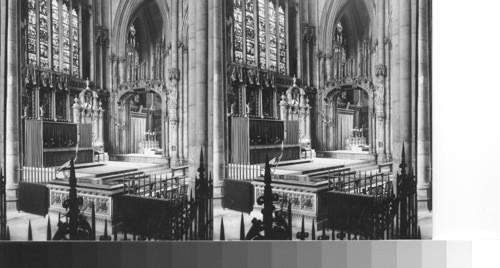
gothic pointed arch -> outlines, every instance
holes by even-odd
[[[117,9],[117,14],[114,21],[113,25],[112,36],[114,36],[114,45],[110,47],[116,49],[112,52],[119,57],[123,56],[126,50],[125,46],[130,23],[137,14],[141,11],[145,4],[150,4],[154,3],[158,7],[160,16],[162,20],[164,34],[168,39],[168,24],[170,19],[170,15],[169,8],[167,1],[160,1],[152,0],[154,1],[142,0],[121,0]]]

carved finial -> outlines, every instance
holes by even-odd
[[[87,76],[86,83],[86,89],[90,89],[89,86],[90,82],[88,77]]]
[[[293,86],[297,86],[296,81],[297,83],[297,79],[295,75],[294,74],[293,81]]]
[[[398,166],[401,168],[401,172],[402,174],[406,174],[406,168],[407,166],[405,158],[405,150],[404,143],[402,149],[401,164]]]

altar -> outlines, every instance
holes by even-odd
[[[152,156],[157,155],[161,155],[162,153],[160,146],[160,144],[158,140],[156,140],[156,133],[154,132],[146,132],[142,140],[137,140],[136,145],[137,143],[137,153],[140,154],[150,155]]]
[[[363,136],[363,130],[361,129],[353,129],[352,132],[353,132],[352,136],[349,137],[345,139],[344,150],[356,152],[368,152],[370,148],[368,144],[367,143],[367,138]]]
[[[326,223],[327,217],[327,198],[326,193],[331,190],[327,176],[317,177],[310,177],[307,175],[273,175],[272,182],[272,187],[273,193],[278,194],[279,198],[274,204],[278,210],[282,208],[286,210],[290,201],[292,209],[292,216],[296,217],[300,217],[304,216],[306,218],[315,219],[318,225],[318,230]],[[254,209],[259,210],[263,207],[257,204],[258,197],[263,196],[264,192],[264,177],[260,177],[252,182],[254,189]]]

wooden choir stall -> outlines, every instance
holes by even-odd
[[[37,118],[27,116],[24,120],[24,137],[25,141],[24,154],[25,157],[24,162],[24,167],[53,167],[62,165],[77,154],[76,163],[88,163],[93,162],[96,153],[100,153],[104,155],[103,148],[103,110],[97,94],[89,88],[87,83],[87,88],[79,93],[78,97],[75,97],[73,106],[71,107],[73,116],[72,120],[53,119],[49,120],[44,114],[44,109],[41,108]]]

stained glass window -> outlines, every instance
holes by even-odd
[[[249,65],[255,65],[256,62],[255,57],[255,31],[254,10],[255,10],[254,5],[254,0],[246,0],[245,20],[246,30],[246,63]]]
[[[265,4],[265,0],[259,0],[258,5],[258,12],[259,22],[258,27],[259,27],[258,31],[259,39],[259,67],[263,69],[267,68],[267,54],[266,45],[267,41],[266,26],[266,21],[265,10],[266,12]]]
[[[39,0],[39,38],[40,60],[40,67],[45,68],[49,68],[49,50],[48,19],[48,11],[47,0]]]
[[[266,69],[286,75],[287,71],[286,16],[286,8],[284,3],[279,4],[276,0],[233,0],[233,9],[234,21],[233,40],[234,62],[257,66],[262,69]]]
[[[243,15],[241,1],[243,0],[234,0],[234,53],[235,61],[239,63],[243,63]]]
[[[72,17],[71,15],[72,21],[72,54],[72,75],[75,77],[79,77],[79,68],[80,64],[79,55],[79,23],[78,6],[73,6],[72,9]]]
[[[269,35],[270,39],[269,44],[269,69],[273,71],[277,71],[277,50],[276,29],[276,19],[275,6],[272,0],[269,3],[268,15],[269,17]]]
[[[38,65],[37,64],[37,28],[37,22],[36,1],[34,0],[29,0],[28,3],[28,36],[27,38],[28,44],[27,48],[28,52],[28,64],[34,66]]]
[[[70,30],[69,7],[69,1],[67,0],[63,0],[62,11],[62,24],[63,28],[62,37],[63,37],[62,42],[62,69],[63,73],[69,74],[70,72]]]
[[[279,70],[281,74],[285,74],[286,72],[286,49],[285,28],[285,14],[282,6],[279,7],[278,18],[278,32],[279,54]]]
[[[80,77],[80,67],[81,63],[80,54],[80,29],[81,25],[80,18],[80,1],[64,0],[28,0],[28,20],[27,43],[27,61],[28,65],[45,69],[51,69],[57,72],[62,71],[63,73],[70,74],[75,77]]]
[[[55,71],[59,71],[60,67],[60,48],[59,21],[59,4],[57,0],[52,0],[52,69]]]

